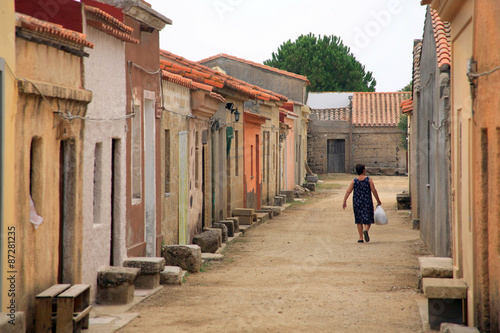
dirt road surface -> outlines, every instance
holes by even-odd
[[[370,232],[371,242],[359,244],[350,199],[346,210],[342,210],[342,200],[352,175],[333,175],[324,178],[317,192],[306,199],[306,203],[295,203],[281,215],[251,230],[226,247],[224,262],[208,265],[203,272],[189,275],[182,286],[165,288],[130,311],[140,313],[139,317],[119,332],[369,332],[423,332],[416,300],[419,296],[416,290],[419,256],[427,254],[417,232],[412,229],[408,211],[396,211],[396,194],[407,189],[407,177],[373,177],[389,221],[387,226],[373,226]]]

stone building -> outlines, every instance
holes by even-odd
[[[132,29],[131,37],[140,43],[125,43],[125,61],[123,65],[126,71],[126,107],[123,114],[129,117],[127,124],[128,128],[126,146],[126,153],[127,184],[125,196],[127,208],[126,228],[127,255],[131,257],[150,256],[159,256],[163,239],[161,223],[161,198],[164,194],[161,181],[161,130],[161,91],[160,87],[161,75],[158,53],[159,49],[159,32],[167,25],[173,24],[171,20],[155,10],[142,0],[99,0],[123,10],[123,24]]]
[[[410,172],[410,193],[412,197],[412,207],[415,202],[416,209],[413,218],[419,220],[421,237],[429,249],[435,256],[446,257],[451,257],[451,230],[450,207],[451,160],[450,120],[450,66],[451,62],[450,37],[450,25],[440,19],[436,11],[428,8],[426,14],[422,44],[417,43],[416,51],[421,53],[414,56],[419,60],[415,65],[418,76],[413,78],[413,105],[409,120],[410,128],[409,142],[411,159]]]
[[[481,332],[500,332],[500,241],[499,206],[496,201],[500,193],[497,170],[499,159],[499,120],[500,97],[498,91],[500,55],[496,51],[500,43],[498,24],[500,17],[500,7],[495,0],[476,1],[470,0],[423,0],[421,4],[430,4],[442,19],[450,22],[451,36],[451,121],[450,125],[451,145],[451,208],[453,241],[452,250],[454,269],[454,278],[463,280],[467,286],[467,325],[478,327]]]
[[[122,23],[123,12],[118,8],[92,0],[84,0],[84,8],[87,39],[95,45],[89,52],[90,57],[84,58],[84,69],[86,88],[93,92],[93,101],[88,105],[84,134],[84,143],[83,176],[86,180],[83,185],[83,282],[91,285],[91,299],[94,299],[97,291],[97,271],[102,266],[120,266],[126,257],[126,186],[127,182],[126,171],[126,148],[127,134],[125,44],[130,43],[136,44],[140,41],[132,37],[133,29]]]
[[[18,311],[26,311],[26,318],[34,318],[34,296],[56,283],[82,283],[82,246],[83,214],[82,210],[84,125],[88,104],[92,98],[92,93],[84,88],[83,65],[82,57],[88,56],[87,49],[94,47],[81,32],[62,28],[66,18],[63,14],[69,14],[76,21],[81,23],[82,16],[81,3],[72,1],[65,5],[64,12],[49,17],[52,22],[42,21],[30,15],[42,16],[44,10],[38,3],[16,2],[16,69],[18,96],[15,131],[16,169],[15,179],[16,219],[16,256],[18,279],[16,283],[17,292],[16,303]],[[27,328],[31,332],[33,323],[28,319]]]
[[[310,93],[316,101],[311,108],[311,112],[308,136],[308,163],[312,171],[319,174],[334,172],[354,172],[355,164],[364,163],[370,173],[398,174],[406,174],[406,151],[402,146],[402,132],[397,126],[401,115],[400,104],[411,95],[406,92],[382,93],[372,93],[356,92],[347,94],[347,100],[349,104],[345,105],[345,93],[340,94],[341,104],[334,104],[339,101],[331,95],[336,93]],[[340,107],[330,107],[330,105],[343,105]]]
[[[305,104],[306,100],[306,87],[310,84],[307,77],[282,70],[240,58],[225,54],[219,54],[203,60],[199,62],[210,67],[217,67],[223,69],[228,75],[241,80],[276,93],[285,96],[292,101],[291,106],[294,117],[286,116],[287,122],[293,121],[293,131],[289,131],[281,132],[281,148],[280,152],[281,170],[288,174],[279,176],[279,190],[293,189],[294,184],[302,184],[305,178],[306,170],[305,166],[307,153],[307,127],[310,110]],[[285,142],[290,146],[293,151],[286,154]],[[290,160],[284,160],[285,156],[289,156]],[[286,134],[291,133],[293,138]],[[276,133],[269,133],[273,136]],[[271,141],[276,140],[272,137]],[[271,132],[275,131],[274,127]]]

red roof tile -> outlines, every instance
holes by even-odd
[[[352,122],[354,126],[370,127],[375,126],[397,126],[401,113],[400,105],[403,100],[407,99],[411,96],[411,92],[391,92],[387,93],[371,92],[356,92],[353,94],[352,105]]]
[[[86,35],[75,31],[64,28],[60,25],[40,20],[28,15],[16,13],[17,26],[21,27],[25,29],[39,33],[45,35],[81,46],[93,48],[94,44],[86,40]]]
[[[269,66],[254,62],[233,56],[226,54],[222,53],[199,61],[197,63],[203,63],[220,58],[225,58],[243,63],[248,64],[252,66],[271,71],[277,73],[295,78],[307,82],[307,84],[310,84],[309,80],[304,76],[279,69]]]
[[[223,103],[227,102],[224,97],[212,91],[213,87],[212,86],[203,84],[184,77],[180,75],[169,72],[165,70],[162,70],[162,76],[163,80],[170,82],[195,90],[200,89],[209,92],[211,97],[216,99]]]
[[[84,6],[86,12],[91,13],[107,22],[107,23],[111,25],[117,29],[122,31],[128,34],[130,34],[133,32],[133,28],[130,27],[126,25],[111,15],[99,8],[87,5]]]
[[[104,32],[114,37],[123,41],[128,42],[135,44],[137,44],[140,42],[139,40],[134,38],[128,34],[120,31],[109,26],[102,22],[96,21],[89,19],[86,20],[87,25]]]
[[[403,113],[409,113],[413,111],[413,99],[409,99],[404,101],[400,104],[402,112]]]
[[[267,101],[288,101],[287,97],[240,80],[214,70],[208,67],[176,55],[164,50],[160,50],[160,67],[164,70],[186,77],[198,82],[214,86],[214,87],[219,88],[227,87],[245,94],[252,98]]]
[[[431,9],[432,22],[434,33],[434,38],[436,43],[437,53],[438,67],[440,68],[444,65],[451,65],[451,32],[450,23],[442,20],[434,9]]]

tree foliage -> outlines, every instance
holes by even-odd
[[[408,148],[408,116],[405,114],[401,114],[399,122],[397,126],[401,131],[401,136],[400,147],[407,150]]]
[[[410,81],[407,85],[400,90],[398,91],[403,92],[411,92],[412,90],[413,85],[413,81]]]
[[[335,91],[363,92],[370,91],[375,91],[376,81],[371,72],[365,72],[365,67],[359,63],[351,52],[349,47],[345,46],[340,38],[336,36],[316,36],[311,33],[307,35],[302,35],[293,42],[289,40],[281,45],[276,52],[272,52],[272,59],[265,60],[263,64],[301,75],[307,76],[311,84],[308,88],[312,92]]]

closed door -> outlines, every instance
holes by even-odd
[[[345,140],[341,139],[331,139],[327,141],[327,173],[345,173]]]

